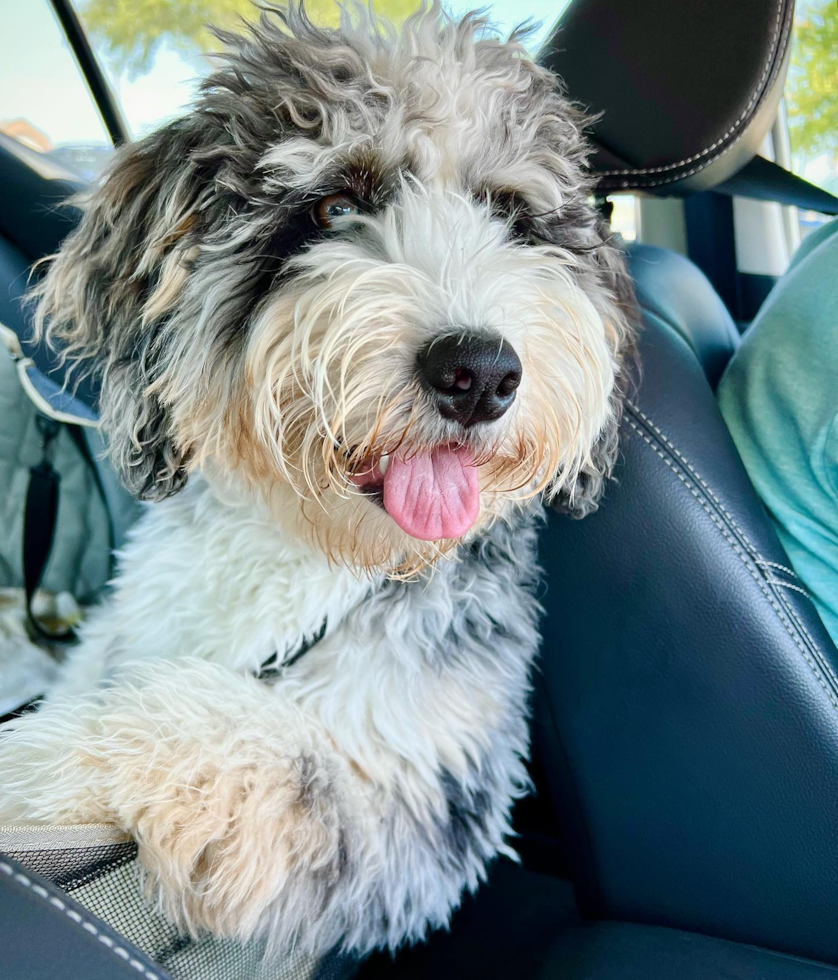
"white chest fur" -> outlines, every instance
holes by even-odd
[[[194,478],[184,490],[169,500],[149,507],[119,558],[120,570],[109,599],[95,611],[84,629],[81,646],[74,652],[59,688],[63,692],[85,690],[122,663],[136,660],[199,657],[242,671],[254,671],[276,651],[281,658],[320,630],[325,619],[331,631],[370,590],[370,579],[332,563],[308,546],[294,528],[298,516],[296,500],[289,493],[287,521],[269,515],[262,506],[251,501],[224,499],[201,478]]]

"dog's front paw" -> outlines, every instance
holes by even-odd
[[[165,763],[145,770],[138,796],[145,801],[132,828],[140,847],[140,859],[147,873],[146,885],[171,920],[193,935],[206,929],[215,935],[241,938],[268,935],[274,946],[302,939],[305,945],[319,945],[295,933],[307,919],[313,923],[326,904],[329,888],[339,876],[343,857],[343,832],[334,789],[320,761],[304,755],[286,757],[269,744],[232,739],[206,752],[206,745],[179,737],[171,767]],[[326,948],[339,938],[335,934],[325,944]]]
[[[183,931],[242,938],[268,934],[274,946],[294,942],[320,949],[339,940],[338,926],[322,914],[345,857],[348,834],[342,818],[339,765],[310,719],[253,679],[202,661],[142,666],[122,673],[111,687],[97,693],[96,729],[84,744],[88,782],[96,772],[102,815],[136,837],[148,894]],[[51,746],[55,762],[67,758],[58,739]],[[49,704],[42,715],[44,723],[57,712]],[[77,712],[86,699],[75,698],[71,702]]]

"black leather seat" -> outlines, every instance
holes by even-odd
[[[580,906],[588,916],[676,927],[838,963],[838,932],[833,923],[838,894],[838,654],[795,575],[739,459],[714,400],[709,379],[717,375],[729,335],[730,319],[712,296],[696,296],[696,275],[680,261],[649,265],[649,251],[641,248],[633,254],[645,324],[641,345],[643,380],[625,415],[621,464],[600,511],[580,523],[552,515],[543,542],[548,607],[535,732],[537,752],[564,823]],[[650,267],[666,276],[658,292],[650,278]],[[677,267],[686,271],[687,288],[678,291]]]
[[[169,980],[168,974],[132,944],[55,885],[4,855],[0,855],[0,920],[3,926],[2,961],[0,976],[21,980],[60,980],[74,978],[89,980]]]
[[[34,263],[57,250],[62,240],[74,227],[80,215],[78,208],[67,204],[68,198],[83,191],[85,187],[59,165],[0,132],[0,295],[0,323],[12,329],[18,336],[26,356],[32,358],[38,370],[57,384],[64,385],[64,368],[56,354],[44,344],[31,343],[32,308],[24,302],[25,293],[37,275]],[[76,389],[81,406],[95,407],[98,395],[96,383],[84,378]]]
[[[661,928],[612,922],[603,922],[584,925],[568,931],[555,944],[538,976],[538,980],[837,980],[838,969],[819,963],[696,934]]]
[[[689,262],[664,251],[636,245],[629,252],[645,329],[639,344],[644,375],[623,419],[622,458],[600,511],[580,523],[552,514],[544,537],[542,556],[548,584],[542,670],[538,683],[534,741],[539,768],[561,822],[580,910],[592,919],[671,927],[838,964],[838,687],[838,654],[788,561],[730,439],[712,392],[737,341],[731,318],[707,282]],[[678,193],[709,188],[748,164],[773,117],[787,65],[792,4],[779,0],[694,4],[587,1],[574,4],[545,60],[565,76],[573,96],[604,115],[594,128],[599,188]]]

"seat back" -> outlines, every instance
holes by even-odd
[[[626,250],[638,304],[646,327],[684,339],[695,355],[711,387],[715,389],[727,364],[739,343],[739,333],[729,312],[703,272],[689,259],[671,250],[639,243],[630,243]]]
[[[834,911],[838,901],[838,654],[789,563],[731,441],[707,381],[720,373],[729,322],[713,295],[690,296],[690,307],[675,311],[679,293],[666,278],[672,259],[650,264],[651,252],[636,252],[645,325],[640,344],[644,376],[623,420],[621,461],[599,512],[580,522],[551,514],[543,542],[547,611],[534,731],[536,751],[563,822],[580,900],[587,912],[601,917],[672,926],[838,962]]]

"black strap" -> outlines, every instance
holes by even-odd
[[[5,714],[0,717],[0,726],[21,717],[26,714],[36,711],[40,705],[42,700],[42,696],[38,696]]]
[[[761,156],[755,156],[739,171],[720,184],[708,189],[726,196],[737,196],[787,205],[828,215],[838,215],[838,197]],[[597,196],[601,199],[619,191],[602,184]],[[628,165],[614,156],[609,169]],[[640,189],[657,194],[655,188]]]
[[[113,517],[99,468],[86,439],[84,430],[81,425],[66,424],[66,429],[73,440],[82,458],[86,461],[98,495],[102,503],[107,522],[109,578],[113,576],[116,559],[115,553],[116,545],[116,535]]]
[[[829,215],[838,215],[838,197],[818,187],[763,157],[756,156],[741,170],[713,189],[718,193],[774,202]]]
[[[44,629],[32,613],[32,601],[41,582],[49,559],[54,537],[59,501],[60,477],[51,464],[51,447],[60,430],[60,423],[40,413],[36,418],[36,424],[41,437],[42,459],[36,466],[30,468],[30,476],[26,497],[22,545],[22,558],[26,611],[29,623],[37,634],[52,641],[70,641],[75,635],[72,630],[65,633],[54,634]]]

